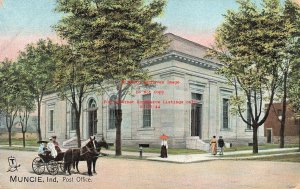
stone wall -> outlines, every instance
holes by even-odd
[[[299,142],[299,136],[285,136],[284,140],[285,142],[285,144],[298,144]],[[272,141],[273,144],[279,144],[280,142],[280,137],[278,136],[273,136]]]

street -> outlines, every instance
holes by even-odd
[[[228,160],[212,161],[197,163],[182,164],[128,159],[124,159],[103,157],[98,159],[96,168],[97,174],[91,177],[87,176],[87,168],[85,162],[79,162],[79,168],[82,174],[73,174],[70,176],[66,176],[61,172],[55,176],[50,175],[47,171],[42,175],[36,175],[32,170],[31,165],[32,161],[36,156],[37,152],[18,151],[0,150],[0,189],[11,189],[15,188],[22,189],[53,188],[58,189],[75,188],[73,189],[87,188],[94,189],[98,188],[105,189],[121,189],[125,188],[136,189],[144,188],[151,189],[169,188],[176,189],[194,188],[201,189],[212,189],[259,188],[263,189],[270,188],[274,189],[295,188],[300,186],[300,163],[273,162],[255,161],[235,161]],[[5,172],[9,169],[8,158],[14,156],[18,164],[22,165],[14,172]]]

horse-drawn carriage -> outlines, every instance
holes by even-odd
[[[34,158],[34,159],[32,162],[32,169],[36,174],[40,175],[44,173],[46,168],[51,175],[55,175],[58,174],[59,170],[64,171],[64,162],[63,160],[64,156],[64,152],[59,152],[55,158],[52,156],[50,151],[46,150],[42,153],[38,154],[38,157]],[[46,144],[48,142],[46,141],[38,141],[38,143],[42,143]]]
[[[108,145],[104,139],[101,141],[97,142],[95,138],[90,137],[89,141],[81,148],[69,148],[66,152],[62,152],[58,153],[56,157],[51,156],[51,152],[47,150],[43,151],[43,153],[39,153],[37,157],[33,160],[32,164],[32,168],[35,173],[39,175],[45,172],[46,168],[50,174],[55,175],[59,173],[59,169],[64,172],[65,171],[71,174],[70,170],[72,164],[76,169],[79,173],[78,166],[79,161],[86,161],[88,169],[88,175],[92,176],[92,165],[93,167],[93,172],[96,173],[95,168],[97,159],[100,152],[102,146],[108,149]],[[38,141],[38,143],[43,143],[44,145],[48,141]]]

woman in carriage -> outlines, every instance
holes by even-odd
[[[51,152],[51,150],[50,152],[46,146],[49,146],[47,145],[48,141],[38,141],[37,143],[41,144],[40,145],[38,151],[38,156],[42,158],[44,160],[50,159],[51,155],[50,157]]]
[[[57,154],[58,154],[55,148],[55,146],[53,142],[53,138],[52,137],[48,139],[50,140],[50,141],[47,146],[48,150],[51,152],[51,156],[54,158],[56,158]]]
[[[55,146],[52,140],[52,137],[48,139],[50,140],[49,142],[45,141],[41,141],[37,142],[41,144],[40,145],[38,152],[38,155],[43,159],[47,161],[53,159],[55,159],[56,158],[58,154],[55,148]]]

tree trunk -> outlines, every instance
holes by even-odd
[[[298,118],[298,129],[299,139],[298,143],[299,141],[299,153],[300,151],[300,118]]]
[[[8,129],[8,135],[9,139],[8,137],[9,142],[9,146],[10,148],[12,144],[11,139],[11,129]]]
[[[116,142],[115,155],[118,156],[122,155],[121,144],[121,131],[122,115],[122,111],[121,100],[122,96],[121,94],[122,90],[120,88],[118,91],[117,107],[115,112],[116,118]]]
[[[258,153],[258,140],[257,136],[258,126],[255,124],[253,124],[253,151],[254,155],[256,153]]]
[[[117,110],[116,111],[116,142],[115,155],[118,156],[122,155],[121,146],[121,129],[122,115],[122,111],[123,110],[119,109]]]
[[[76,126],[76,130],[77,140],[77,145],[79,149],[81,146],[81,141],[80,126],[80,115],[79,114],[81,113],[77,114],[79,113],[75,113],[76,119],[75,117],[76,123],[75,122]]]
[[[25,133],[26,132],[22,131],[23,139],[23,146],[25,149]]]
[[[41,103],[39,99],[38,100],[38,117],[37,130],[38,138],[41,142],[42,139],[40,125],[41,110]]]
[[[281,123],[280,130],[280,148],[284,148],[284,138],[285,124],[286,116],[287,100],[287,76],[288,78],[287,70],[284,74],[283,83],[283,90],[282,107]]]

